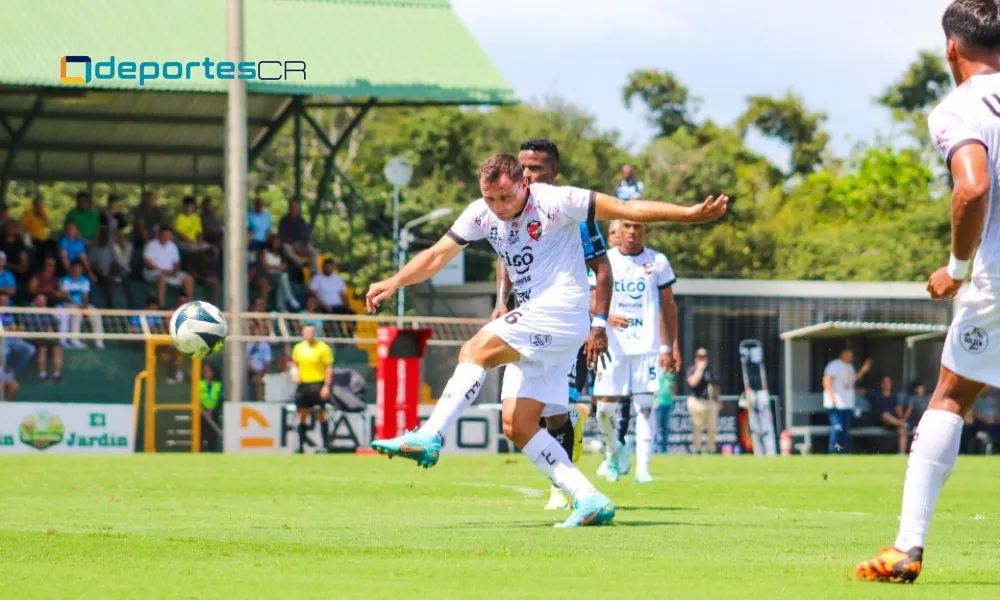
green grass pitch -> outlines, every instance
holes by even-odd
[[[898,457],[657,457],[652,468],[658,482],[640,488],[627,476],[619,484],[598,483],[620,507],[614,527],[569,530],[550,528],[561,513],[543,512],[547,484],[521,456],[446,457],[427,472],[400,458],[341,456],[138,455],[123,457],[0,457],[0,598],[199,598],[519,599],[806,598],[1000,598],[1000,460],[963,456],[940,501],[921,578],[914,587],[852,582],[852,564],[893,542],[906,459]],[[598,458],[588,455],[582,465],[592,475]]]

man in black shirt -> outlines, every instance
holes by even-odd
[[[289,201],[289,212],[279,220],[278,233],[282,243],[286,259],[293,265],[300,265],[304,257],[308,259],[309,267],[314,274],[319,272],[318,263],[318,254],[309,242],[311,231],[310,227],[301,214],[301,207],[298,201]]]
[[[896,434],[898,439],[899,453],[905,456],[908,442],[907,422],[912,407],[907,405],[905,409],[900,395],[893,391],[893,382],[890,376],[884,376],[881,381],[879,390],[874,390],[868,397],[869,403],[879,425]]]
[[[717,422],[719,410],[717,377],[709,367],[707,349],[699,348],[696,353],[694,364],[687,371],[687,382],[692,391],[687,403],[693,426],[692,439],[692,452],[697,453],[714,453],[716,449],[716,442]],[[707,440],[703,451],[702,447],[702,434],[707,427]]]

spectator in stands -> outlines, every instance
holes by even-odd
[[[11,297],[15,296],[17,289],[17,285],[15,277],[11,271],[7,269],[7,255],[0,250],[0,292],[1,292]]]
[[[0,241],[0,251],[7,256],[7,267],[14,275],[19,285],[24,286],[30,277],[32,266],[29,254],[23,240],[23,236],[17,221],[9,220],[4,224]]]
[[[316,295],[312,294],[306,300],[305,308],[302,314],[317,315],[317,317],[309,318],[304,318],[301,320],[300,327],[308,325],[314,326],[321,337],[327,334],[325,325],[327,321],[321,318],[318,318],[320,314],[321,304]]]
[[[36,352],[35,347],[23,339],[6,335],[0,338],[0,343],[3,347],[3,359],[6,369],[16,374],[24,369]],[[0,321],[5,332],[17,332],[23,330],[23,326],[19,324],[12,313],[6,312],[0,312]],[[6,293],[0,292],[0,310],[10,305],[10,298]]]
[[[915,428],[927,407],[929,401],[924,384],[917,379],[911,383],[909,395],[906,400],[906,404],[910,415],[909,423]]]
[[[107,228],[111,239],[117,238],[119,232],[123,232],[127,226],[127,220],[121,209],[121,201],[117,194],[109,194],[106,208],[99,214],[99,226]]]
[[[201,218],[203,230],[203,239],[213,250],[212,255],[213,259],[217,259],[221,253],[224,236],[224,229],[222,224],[215,211],[215,206],[213,200],[207,196],[203,198],[201,206]]]
[[[10,219],[9,208],[6,203],[0,200],[0,228]]]
[[[699,348],[696,353],[694,364],[689,367],[686,374],[687,382],[691,389],[691,394],[688,399],[687,404],[693,427],[692,449],[694,453],[714,453],[716,449],[716,440],[719,403],[718,377],[709,366],[709,358],[706,348]],[[707,442],[703,450],[702,437],[707,427]]]
[[[59,383],[62,379],[61,369],[63,365],[64,353],[63,347],[57,344],[54,337],[34,338],[34,344],[37,350],[39,377],[43,382],[49,379],[48,368],[48,358],[52,357],[54,370],[52,374],[52,381]],[[57,322],[51,313],[30,313],[25,316],[25,330],[29,332],[52,333],[57,332]],[[49,301],[45,294],[39,293],[33,297],[32,306],[41,309],[47,308]]]
[[[257,318],[250,321],[251,323],[255,323],[259,331],[263,333],[259,335],[274,336],[274,331],[270,319],[262,318]],[[257,313],[263,314],[268,312],[265,298],[259,296],[251,302],[250,312]]]
[[[221,439],[222,383],[216,379],[214,369],[209,362],[205,362],[202,366],[202,372],[199,384],[199,394],[202,411],[202,449],[211,452],[221,452]]]
[[[616,195],[619,199],[627,201],[641,198],[644,192],[644,183],[635,178],[632,166],[626,165],[622,167],[622,179],[616,189]]]
[[[96,210],[92,207],[91,199],[89,193],[82,191],[76,195],[76,207],[69,212],[66,217],[66,226],[72,223],[77,229],[81,238],[88,243],[92,241],[96,235],[96,231],[100,224],[100,216]]]
[[[84,271],[89,274],[91,271],[89,260],[86,253],[87,249],[86,243],[80,234],[76,225],[68,222],[65,229],[65,233],[60,242],[60,260],[64,273],[68,273],[73,262],[79,261],[83,263]]]
[[[620,236],[621,220],[614,220],[609,224],[608,233],[608,248],[617,248],[620,244]]]
[[[828,452],[832,454],[847,452],[850,446],[850,428],[856,406],[855,396],[858,383],[870,369],[872,362],[870,358],[866,360],[859,371],[855,371],[853,364],[854,355],[852,349],[844,348],[838,357],[828,363],[824,370],[823,383],[823,402],[829,416],[831,428]]]
[[[148,328],[149,327],[150,333],[157,334],[167,333],[167,329],[165,319],[158,315],[145,315]],[[130,333],[141,333],[143,332],[141,315],[133,315],[128,318],[128,325]],[[156,296],[148,296],[144,305],[144,311],[158,311],[159,307]]]
[[[102,225],[99,229],[94,244],[90,247],[88,254],[97,284],[101,286],[105,300],[106,307],[114,309],[114,289],[119,286],[124,293],[126,301],[126,307],[131,309],[134,305],[131,286],[128,278],[129,272],[128,262],[122,250],[117,244],[113,243],[107,226]]]
[[[143,251],[144,277],[147,282],[156,283],[159,306],[166,306],[166,286],[182,287],[187,297],[191,297],[193,293],[194,280],[191,276],[180,269],[180,251],[172,239],[172,232],[168,226],[160,226],[156,237],[147,243]]]
[[[19,390],[20,385],[13,372],[7,369],[5,361],[0,374],[0,376],[3,380],[4,392],[4,400],[9,401],[14,398]],[[4,361],[6,360],[6,354],[0,357]],[[4,345],[2,349],[6,349],[6,345]]]
[[[176,242],[183,253],[195,255],[204,251],[206,246],[202,238],[203,230],[201,216],[197,211],[196,199],[192,196],[186,196],[182,201],[182,211],[176,215],[174,223],[174,230],[177,238]]]
[[[267,300],[272,284],[277,286],[275,306],[278,311],[300,310],[301,306],[295,297],[291,287],[287,266],[282,256],[282,248],[280,239],[273,234],[269,234],[265,247],[258,253],[258,262],[256,271],[259,295]]]
[[[94,309],[93,305],[90,303],[91,285],[90,279],[84,275],[82,262],[77,261],[72,264],[70,274],[61,279],[61,288],[68,297],[68,301],[62,304],[66,307],[81,309]],[[91,311],[89,315],[93,333],[100,335],[104,333],[101,315]],[[82,313],[76,312],[71,315],[72,331],[75,335],[81,333]],[[73,347],[81,349],[87,348],[82,339],[76,338],[70,342]],[[98,338],[95,343],[97,349],[104,349],[105,345],[103,340]]]
[[[62,295],[59,278],[57,274],[57,265],[55,257],[47,257],[43,264],[42,270],[31,278],[28,285],[28,294],[30,298],[34,299],[41,295],[48,301],[55,303],[55,302],[66,299]]]
[[[248,227],[251,235],[250,246],[250,251],[258,251],[264,248],[268,237],[271,233],[273,225],[272,215],[267,209],[264,200],[258,195],[254,201],[253,209],[248,216]]]
[[[43,199],[38,195],[34,200],[31,208],[25,210],[20,219],[21,226],[28,235],[34,248],[35,255],[34,259],[36,265],[42,264],[46,258],[58,256],[58,246],[56,242],[50,239],[51,220],[45,208]]]
[[[156,202],[155,195],[150,190],[143,194],[141,204],[134,210],[132,222],[133,248],[140,251],[145,248],[148,243],[155,239],[158,229],[166,223],[166,216]]]
[[[303,260],[307,260],[311,273],[318,273],[318,252],[310,245],[311,228],[302,216],[300,203],[292,199],[289,203],[289,212],[279,221],[278,232],[284,247],[285,256],[293,266],[300,266]]]
[[[266,341],[252,341],[247,343],[246,349],[249,377],[254,386],[256,401],[264,401],[265,396],[263,378],[270,370],[272,359],[272,348]],[[247,330],[249,336],[259,336],[263,335],[257,323],[252,321],[248,326]]]
[[[1000,391],[995,388],[987,388],[981,395],[974,405],[973,409],[966,417],[962,435],[962,447],[966,453],[981,453],[980,445],[984,447],[996,446],[1000,441]]]
[[[907,405],[904,398],[893,389],[893,382],[890,376],[884,376],[881,380],[879,390],[873,390],[868,399],[872,411],[875,416],[878,425],[883,427],[895,434],[898,440],[899,453],[903,455],[907,454],[908,436],[908,422],[912,408]]]
[[[348,304],[347,285],[340,275],[334,272],[334,265],[332,260],[328,259],[324,262],[322,274],[315,274],[310,281],[309,288],[318,299],[323,312],[335,314],[352,314]]]

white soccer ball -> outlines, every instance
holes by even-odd
[[[200,301],[194,301],[183,305],[174,312],[170,320],[169,329],[173,343],[180,353],[190,358],[199,359],[210,355],[218,351],[223,347],[228,331],[227,322],[217,307],[209,303]]]

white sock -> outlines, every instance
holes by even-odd
[[[541,472],[557,486],[576,500],[588,497],[597,493],[596,489],[576,466],[572,464],[569,457],[563,448],[547,430],[542,427],[522,449],[522,453],[526,455]]]
[[[637,462],[636,473],[649,473],[650,458],[653,450],[653,435],[648,409],[640,409],[636,416],[636,452]]]
[[[614,459],[617,454],[619,446],[617,438],[616,424],[617,418],[617,402],[611,402],[597,401],[597,418],[599,429],[606,443],[606,457],[609,461]]]
[[[452,377],[448,382],[431,415],[425,423],[418,429],[423,433],[444,436],[466,408],[471,405],[478,395],[482,387],[486,371],[480,366],[470,363],[464,363],[457,366]]]
[[[930,409],[924,413],[918,425],[910,454],[904,487],[899,533],[894,546],[904,552],[915,546],[924,547],[928,528],[942,487],[954,468],[959,450],[964,419],[957,414],[937,409]]]

